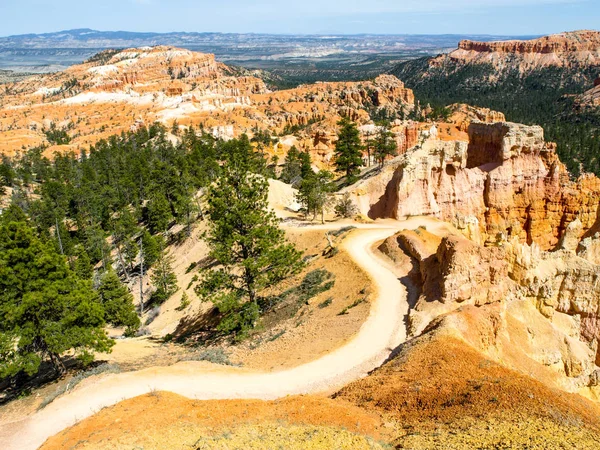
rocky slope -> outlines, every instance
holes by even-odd
[[[394,160],[377,177],[367,180],[351,189],[364,214],[372,218],[387,217],[400,218],[412,215],[433,215],[469,231],[474,239],[488,244],[516,236],[521,242],[538,244],[544,249],[554,248],[569,223],[578,218],[582,224],[582,233],[596,226],[600,196],[600,180],[587,174],[573,182],[555,152],[555,146],[544,141],[543,130],[539,127],[505,123],[488,124],[475,122],[468,126],[468,141],[430,139],[401,157]]]
[[[580,108],[596,110],[600,107],[600,77],[594,81],[594,87],[586,92],[576,100]]]
[[[289,138],[281,140],[281,147],[296,144],[310,151],[329,150],[339,117],[348,117],[362,125],[370,124],[370,114],[386,110],[390,113],[407,113],[413,109],[414,95],[398,79],[390,75],[382,75],[371,81],[352,83],[320,83],[272,93],[262,80],[253,73],[231,68],[215,61],[214,56],[170,47],[145,47],[120,51],[108,50],[97,55],[82,65],[74,66],[63,72],[29,78],[21,82],[7,85],[0,90],[0,151],[7,154],[39,145],[48,145],[44,131],[53,126],[67,131],[71,139],[69,146],[50,148],[46,154],[51,155],[53,151],[76,151],[109,136],[143,124],[159,121],[170,127],[176,120],[179,125],[202,127],[221,137],[229,138],[258,129],[268,129],[271,133],[290,134]],[[399,145],[407,149],[415,143],[411,133],[405,130],[415,126],[404,122],[396,124]]]
[[[380,249],[397,260],[397,248],[406,252],[414,262],[413,280],[418,289],[418,297],[409,317],[411,333],[416,336],[433,327],[438,327],[453,336],[458,336],[480,351],[514,369],[526,373],[542,382],[573,392],[580,392],[595,398],[600,374],[597,351],[600,293],[592,281],[600,275],[600,266],[586,261],[572,249],[544,252],[536,245],[522,244],[515,238],[500,245],[486,247],[476,244],[459,234],[435,235],[425,229],[405,231],[387,240]]]
[[[573,392],[581,391],[595,398],[600,378],[598,343],[600,336],[600,291],[595,282],[600,276],[600,180],[590,174],[573,181],[555,153],[555,145],[545,142],[541,127],[513,124],[472,122],[468,128],[468,141],[431,138],[391,162],[378,174],[347,190],[365,214],[375,218],[429,215],[454,224],[457,232],[438,236],[425,229],[403,232],[383,243],[380,249],[398,264],[404,251],[413,259],[412,281],[419,291],[410,314],[410,331],[416,336],[438,321],[475,347],[515,369],[531,374],[542,381]]]

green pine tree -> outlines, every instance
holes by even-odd
[[[301,162],[301,166],[300,175],[302,179],[304,179],[315,173],[312,168],[312,163],[310,154],[306,151],[300,152],[299,157]]]
[[[90,259],[88,255],[83,246],[79,245],[75,250],[75,258],[73,266],[73,269],[78,276],[83,279],[91,279],[93,274],[93,267]]]
[[[297,183],[301,179],[302,171],[302,161],[300,155],[300,153],[294,145],[289,150],[285,158],[282,172],[281,176],[281,180],[286,183],[291,184]]]
[[[138,329],[140,325],[140,320],[136,313],[132,295],[127,288],[120,280],[118,276],[112,269],[102,275],[97,291],[100,297],[105,313],[104,317],[107,323],[116,326],[122,326],[126,327],[125,336],[132,336]]]
[[[0,321],[0,379],[24,371],[30,375],[37,373],[42,359],[49,359],[58,374],[65,371],[61,355],[72,350],[85,364],[93,361],[93,352],[109,352],[113,343],[104,330],[104,311],[97,294],[93,291],[90,281],[82,280],[69,268],[65,258],[59,254],[51,241],[42,242],[26,222],[3,222],[0,226]]]
[[[354,180],[363,164],[362,157],[363,146],[360,139],[359,131],[355,123],[344,118],[338,122],[340,129],[338,133],[338,139],[335,146],[335,150],[334,163],[336,167],[336,171],[344,173],[347,179],[350,181]]]
[[[161,249],[155,263],[151,278],[152,283],[155,288],[151,298],[150,303],[155,304],[162,304],[172,296],[178,290],[177,279],[172,269],[173,258],[167,254],[165,250]]]
[[[148,269],[154,265],[158,259],[161,253],[161,248],[164,248],[164,242],[162,236],[152,236],[148,231],[144,230],[142,234],[142,244],[143,254],[144,268]]]
[[[207,269],[204,273],[204,279],[196,291],[202,299],[212,301],[222,316],[218,329],[226,333],[235,333],[237,339],[243,338],[250,329],[255,326],[260,316],[259,297],[261,291],[278,283],[301,268],[301,253],[287,242],[274,214],[267,208],[268,183],[264,178],[251,172],[252,160],[243,141],[229,147],[228,163],[224,168],[223,176],[209,189],[207,214],[210,219],[209,229],[205,236],[210,249],[209,255],[219,266],[215,269]]]
[[[166,231],[170,223],[173,218],[168,200],[160,193],[158,193],[152,197],[148,203],[147,208],[148,227],[153,234]]]
[[[374,155],[380,166],[382,167],[386,159],[390,156],[396,156],[398,153],[398,149],[396,141],[395,141],[392,133],[385,127],[381,127],[378,132],[374,140]]]

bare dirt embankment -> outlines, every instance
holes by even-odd
[[[158,449],[172,448],[224,448],[263,449],[267,448],[308,449],[341,448],[364,449],[383,448],[375,442],[385,438],[381,434],[385,431],[377,414],[372,414],[345,402],[311,396],[293,397],[275,401],[245,400],[194,401],[171,393],[161,392],[127,400],[107,409],[48,440],[42,448],[46,450],[70,448],[84,449],[131,448]]]

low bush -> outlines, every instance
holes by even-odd
[[[350,309],[354,308],[359,305],[366,301],[366,298],[363,297],[363,298],[358,299],[350,305],[345,308],[339,313],[338,312],[338,316],[340,316],[348,314]]]
[[[210,362],[215,364],[231,366],[240,366],[231,362],[228,355],[223,349],[219,348],[211,348],[204,351],[197,353],[187,355],[182,358],[182,361],[205,361]]]

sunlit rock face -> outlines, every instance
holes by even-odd
[[[484,123],[472,122],[468,129],[468,142],[430,139],[389,164],[376,179],[367,181],[370,188],[360,185],[354,188],[355,197],[363,212],[373,218],[383,217],[400,218],[415,215],[430,215],[453,223],[460,228],[469,229],[473,235],[479,235],[483,242],[490,244],[505,239],[516,237],[523,243],[536,243],[543,249],[554,248],[570,223],[577,219],[581,222],[581,235],[596,225],[600,198],[600,182],[595,176],[585,175],[574,181],[570,180],[569,175],[555,153],[555,146],[544,141],[542,128],[508,123]]]

